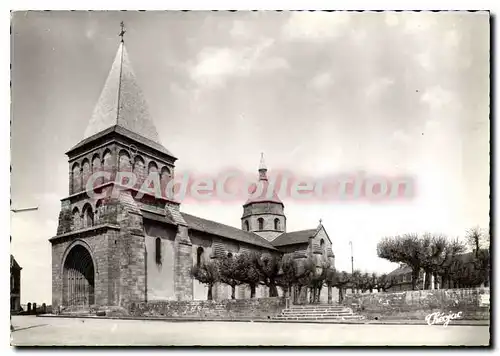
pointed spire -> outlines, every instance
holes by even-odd
[[[261,153],[261,157],[259,167],[259,180],[267,180],[267,168],[264,159],[264,153]]]
[[[123,38],[120,43],[113,63],[85,133],[84,139],[115,125],[120,126],[132,132],[148,139],[156,143],[160,143],[157,131],[154,125],[141,89],[137,83],[123,40],[124,28],[119,35]]]

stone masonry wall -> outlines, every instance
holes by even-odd
[[[469,320],[486,320],[490,318],[489,303],[489,298],[490,290],[486,288],[479,288],[475,289],[452,289],[409,291],[390,293],[346,294],[343,304],[350,307],[356,312],[366,316],[370,319],[417,319],[424,320],[426,315],[436,312],[442,312],[446,314],[451,312],[455,313],[462,312],[462,319]],[[488,300],[487,304],[484,300]]]
[[[266,318],[279,314],[285,307],[285,302],[284,298],[277,298],[243,299],[212,301],[151,301],[146,303],[132,304],[129,307],[129,313],[133,316],[142,316],[178,318],[207,318],[222,319],[251,318]]]

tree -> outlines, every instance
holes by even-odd
[[[376,283],[376,287],[379,293],[381,289],[383,292],[387,292],[387,290],[393,286],[394,286],[395,283],[393,278],[391,278],[386,274],[382,274],[381,276],[377,277]]]
[[[345,289],[350,282],[351,278],[350,274],[344,271],[340,272],[335,270],[328,270],[325,280],[325,284],[330,287],[337,287],[339,291],[339,303],[342,303],[344,297],[344,293]]]
[[[277,255],[264,254],[266,255],[254,255],[254,262],[261,276],[262,281],[269,289],[269,297],[278,297],[277,283],[276,281],[280,272],[281,267],[282,257]]]
[[[255,262],[256,259],[260,258],[259,254],[253,251],[240,254],[236,259],[236,269],[235,273],[239,282],[250,285],[251,294],[251,298],[255,298],[256,286],[261,282],[261,276]]]
[[[330,268],[330,264],[324,260],[320,266],[314,265],[314,270],[311,276],[311,280],[309,285],[310,289],[310,297],[311,303],[320,303],[320,293],[328,272],[327,272]],[[320,269],[320,271],[317,270]]]
[[[328,289],[328,304],[332,304],[332,288],[335,286],[336,276],[337,271],[333,268],[328,268],[330,269],[327,269],[325,277],[324,282]]]
[[[231,299],[235,299],[235,292],[236,286],[242,284],[240,277],[238,273],[237,264],[237,260],[231,256],[225,256],[219,259],[219,263],[220,281],[230,286],[231,288]]]
[[[437,277],[438,268],[443,262],[446,258],[446,248],[448,244],[448,240],[444,235],[438,234],[432,234],[426,233],[420,240],[420,242],[423,254],[422,255],[421,266],[425,273],[426,273],[424,289],[429,289],[431,281],[431,276]]]
[[[296,261],[293,257],[293,255],[284,255],[281,261],[281,266],[280,271],[276,279],[276,284],[282,288],[285,296],[286,297],[292,296],[291,295],[292,288],[296,280],[296,277],[298,273],[298,267]]]
[[[425,252],[422,247],[421,239],[415,234],[411,233],[400,236],[388,237],[383,238],[377,245],[377,253],[380,258],[383,258],[396,263],[406,263],[412,270],[412,290],[415,290],[422,263],[425,257]]]
[[[198,265],[192,266],[191,273],[192,277],[199,281],[201,283],[207,285],[208,289],[207,300],[212,300],[212,291],[214,284],[220,281],[219,267],[217,262],[213,261],[214,262],[209,262]]]
[[[451,280],[452,267],[455,262],[465,250],[465,246],[460,240],[456,239],[455,240],[447,241],[444,251],[444,256],[441,262],[434,267],[434,271],[437,276],[441,277],[441,285],[442,287],[446,286],[451,287],[452,278]]]
[[[474,254],[474,266],[481,276],[482,277],[477,276],[481,281],[479,284],[485,283],[485,285],[488,285],[489,281],[490,263],[489,244],[490,239],[490,235],[489,231],[484,231],[477,226],[470,229],[466,231],[466,239],[469,245],[472,249]],[[485,245],[488,247],[482,250],[481,245]]]

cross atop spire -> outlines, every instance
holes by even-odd
[[[261,153],[261,157],[259,167],[259,180],[267,180],[267,176],[266,171],[267,173],[267,168],[264,159],[264,153]]]
[[[126,32],[126,30],[124,28],[124,23],[122,20],[120,24],[121,28],[121,31],[119,35],[121,37],[121,41],[123,44],[124,40],[124,35]]]

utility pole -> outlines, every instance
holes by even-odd
[[[351,273],[355,272],[354,271],[353,262],[353,246],[352,241],[349,241],[350,246],[351,250]]]
[[[352,276],[354,272],[353,261],[353,246],[352,241],[349,241],[349,243],[351,250],[351,276]],[[351,290],[354,295],[354,287],[353,285]]]

